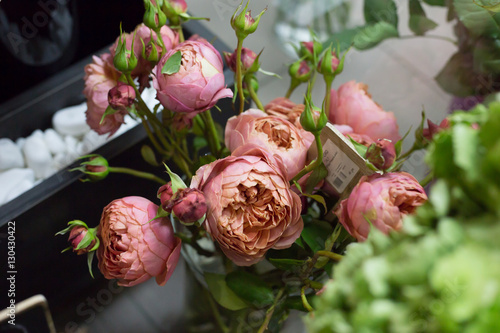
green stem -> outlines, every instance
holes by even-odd
[[[314,289],[318,290],[322,289],[324,285],[322,283],[315,281],[313,281],[308,279],[304,281],[307,285]]]
[[[228,328],[224,322],[219,311],[217,307],[217,305],[213,299],[211,294],[206,290],[208,289],[203,288],[203,292],[204,292],[209,302],[210,306],[211,309],[217,323],[217,324],[223,333],[229,333],[229,329]]]
[[[266,330],[271,319],[277,304],[280,299],[283,295],[284,291],[284,288],[282,288],[278,293],[273,303],[269,309],[267,310],[265,319],[263,323],[260,328],[259,327],[258,333],[262,333]]]
[[[258,108],[263,111],[264,111],[264,106],[258,97],[257,93],[256,92],[251,84],[251,78],[247,79],[249,80],[246,80],[247,85],[250,96],[255,103],[257,107]]]
[[[321,250],[316,252],[317,255],[329,258],[329,259],[337,262],[342,260],[343,256],[339,254],[333,252]]]
[[[330,106],[331,94],[331,88],[333,80],[334,79],[327,78],[325,75],[326,93],[325,91],[324,106],[323,104],[325,113],[328,115]]]
[[[414,143],[412,147],[406,152],[398,157],[398,160],[402,160],[408,157],[414,152],[417,150],[423,149],[415,143]]]
[[[155,32],[157,36],[157,40],[162,48],[162,52],[161,56],[164,56],[167,52],[167,50],[162,37],[160,31],[158,30],[159,31],[155,31]]]
[[[306,286],[303,286],[301,289],[301,298],[304,308],[309,312],[313,312],[314,310],[310,304],[309,303],[305,295],[305,292]]]
[[[434,178],[434,176],[433,172],[430,172],[419,182],[422,187],[424,187],[430,183]]]
[[[133,169],[121,167],[109,167],[109,172],[128,174],[137,177],[146,179],[154,181],[162,185],[166,184],[167,182],[161,178],[153,174],[146,172],[138,171]]]
[[[149,127],[149,124],[146,119],[145,119],[141,117],[142,123],[148,135],[148,136],[152,143],[159,153],[165,156],[169,156],[171,155],[166,149],[162,148],[156,139],[154,135]]]
[[[317,132],[313,133],[315,137],[316,146],[318,153],[318,157],[312,162],[301,170],[290,182],[292,184],[297,181],[301,179],[303,176],[317,168],[322,162],[323,158],[323,151],[322,144],[320,138],[320,132]]]
[[[300,84],[295,83],[293,79],[292,79],[289,87],[284,97],[289,99],[292,94],[294,91],[299,85]]]
[[[244,106],[245,100],[243,90],[243,85],[242,68],[241,59],[243,40],[238,39],[237,47],[236,66],[236,81],[238,93],[239,101],[239,113],[241,114],[244,110]]]
[[[185,244],[187,244],[191,246],[196,250],[198,254],[207,257],[211,257],[215,254],[200,247],[200,246],[196,241],[196,240],[182,233],[175,233],[175,236],[179,238]]]
[[[221,150],[221,147],[217,131],[215,125],[215,124],[211,115],[211,111],[207,110],[201,114],[201,116],[205,124],[205,127],[207,131],[208,142],[210,147],[211,152],[218,158]]]
[[[178,25],[180,26],[176,29],[178,33],[179,39],[179,43],[181,43],[185,41],[185,36],[184,38],[183,30],[181,25]]]

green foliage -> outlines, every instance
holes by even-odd
[[[431,190],[429,201],[417,210],[417,214],[406,218],[404,222],[404,232],[392,234],[388,237],[374,229],[365,243],[354,243],[348,247],[343,260],[335,268],[333,278],[327,285],[325,292],[314,301],[315,315],[306,319],[311,332],[475,332],[483,333],[496,332],[500,326],[500,266],[495,264],[500,260],[500,182],[498,178],[500,167],[499,149],[500,145],[500,103],[492,103],[489,107],[479,106],[469,113],[459,112],[450,117],[452,127],[438,134],[431,144],[427,157],[430,167],[439,179]]]
[[[274,295],[272,290],[265,282],[261,280],[259,276],[241,270],[237,270],[228,274],[225,279],[227,285],[237,296],[256,307],[261,308],[272,304],[274,300]]]
[[[180,69],[182,59],[182,55],[181,51],[177,51],[169,57],[162,68],[162,74],[171,75],[177,73]]]

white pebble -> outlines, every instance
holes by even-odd
[[[8,202],[25,192],[32,188],[34,186],[34,182],[33,181],[28,179],[24,179],[18,184],[12,190],[7,196],[4,202]]]
[[[66,148],[66,146],[61,136],[54,130],[50,128],[44,131],[44,140],[50,152],[54,155],[56,154],[65,152]]]
[[[55,113],[52,119],[53,127],[59,134],[64,135],[71,135],[77,137],[81,137],[91,129],[87,126],[85,112],[87,109],[86,103],[82,103],[82,104],[66,108],[60,110]]]
[[[20,149],[22,150],[24,146],[26,139],[26,138],[21,137],[17,139],[16,140],[15,142],[16,144],[19,148]]]
[[[14,168],[16,169],[11,169],[0,174],[0,184],[3,184],[0,187],[0,204],[7,202],[12,195],[11,193],[16,191],[18,186],[24,187],[23,183],[29,182],[33,184],[35,178],[33,170],[24,168]]]
[[[55,169],[62,169],[73,162],[74,159],[65,152],[63,153],[59,153],[55,155],[54,154],[53,160],[53,164],[52,164]]]
[[[26,161],[27,166],[33,170],[37,179],[41,178],[45,178],[53,174],[56,170],[52,166],[52,157],[50,152],[48,148],[43,139],[38,137],[38,135],[32,135],[26,139],[25,146],[24,144],[23,150]]]
[[[2,138],[0,141],[0,170],[5,170],[13,168],[24,168],[24,159],[21,151],[19,147],[10,139],[6,138]]]
[[[88,154],[105,143],[107,140],[108,134],[99,135],[97,132],[93,131],[88,131],[90,132],[86,133],[82,141],[82,155],[84,155]]]

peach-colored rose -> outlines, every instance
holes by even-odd
[[[398,130],[396,119],[393,113],[384,111],[378,104],[373,101],[367,91],[367,85],[350,81],[340,86],[338,90],[332,89],[329,116],[329,120],[334,124],[338,124],[349,125],[356,134],[367,135],[373,140],[381,138],[392,140],[394,143],[401,139]]]
[[[174,232],[170,221],[164,217],[152,220],[156,215],[159,206],[144,198],[131,196],[112,201],[103,211],[97,233],[101,243],[97,252],[100,272],[108,279],[117,279],[120,286],[133,286],[146,281],[152,277],[156,277],[156,282],[160,285],[164,285],[172,274],[177,264],[180,255],[181,241],[174,236]]]
[[[142,49],[143,45],[141,39],[146,47],[150,42],[152,37],[153,41],[157,42],[157,36],[155,32],[142,23],[141,23],[130,33],[124,33],[123,36],[127,49],[130,50],[132,46],[132,41],[134,41],[134,53],[138,59],[138,63],[135,69],[130,73],[134,78],[138,76],[141,87],[149,87],[149,76],[153,67],[147,60],[142,57]],[[159,30],[166,48],[167,52],[179,44],[179,35],[167,26],[164,26]],[[111,55],[114,57],[116,48],[118,44],[120,37],[117,37],[114,44],[110,48]],[[161,48],[158,50],[153,50],[154,52],[158,51],[161,52]],[[158,53],[158,60],[161,55]],[[134,32],[135,34],[135,40],[134,37]]]
[[[101,119],[108,106],[108,92],[118,84],[118,79],[121,74],[114,68],[112,56],[108,53],[99,56],[93,56],[93,63],[85,66],[85,87],[83,92],[87,100],[87,109],[86,114],[87,122],[91,129],[100,134],[104,134],[108,133],[111,135],[116,132],[124,121],[124,116],[127,111],[120,111],[105,117],[101,124]]]
[[[279,117],[287,120],[294,124],[297,128],[302,129],[300,122],[300,116],[305,108],[305,104],[296,104],[288,99],[284,97],[278,97],[273,100],[267,104],[264,108],[269,115]]]
[[[236,264],[242,266],[249,266],[261,260],[269,249],[282,249],[290,247],[299,236],[303,228],[303,222],[300,215],[301,209],[301,201],[298,195],[290,190],[289,184],[286,178],[286,171],[280,157],[273,155],[259,147],[255,146],[253,150],[246,150],[245,155],[239,156],[238,149],[230,156],[203,166],[197,171],[191,182],[191,187],[200,189],[205,195],[208,208],[205,220],[203,224],[208,233],[218,242],[225,255]]]
[[[392,230],[399,230],[402,226],[403,217],[414,212],[417,207],[425,203],[427,197],[423,188],[413,176],[405,172],[377,174],[369,176],[363,176],[359,182],[355,187],[348,198],[342,201],[335,213],[338,217],[341,224],[345,227],[347,231],[359,241],[364,241],[368,236],[371,227],[370,223],[375,227],[387,235]]]
[[[314,140],[314,136],[309,132],[297,128],[287,120],[277,117],[269,116],[263,111],[256,109],[250,109],[237,116],[234,116],[229,119],[226,125],[225,134],[225,143],[228,149],[232,152],[241,147],[247,144],[252,144],[257,145],[270,152],[279,155],[282,159],[287,171],[287,180],[291,179],[306,165],[307,152],[311,144]]]

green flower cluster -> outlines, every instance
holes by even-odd
[[[316,300],[314,313],[305,319],[311,332],[367,333],[382,332],[468,332],[480,333],[500,332],[500,193],[500,103],[492,103],[487,107],[480,105],[469,113],[457,112],[450,117],[452,127],[437,134],[428,150],[427,161],[437,180],[432,188],[428,203],[418,209],[417,214],[404,220],[404,233],[392,234],[388,237],[374,229],[366,242],[350,245],[342,262],[335,267],[333,278],[326,286],[326,290]]]

